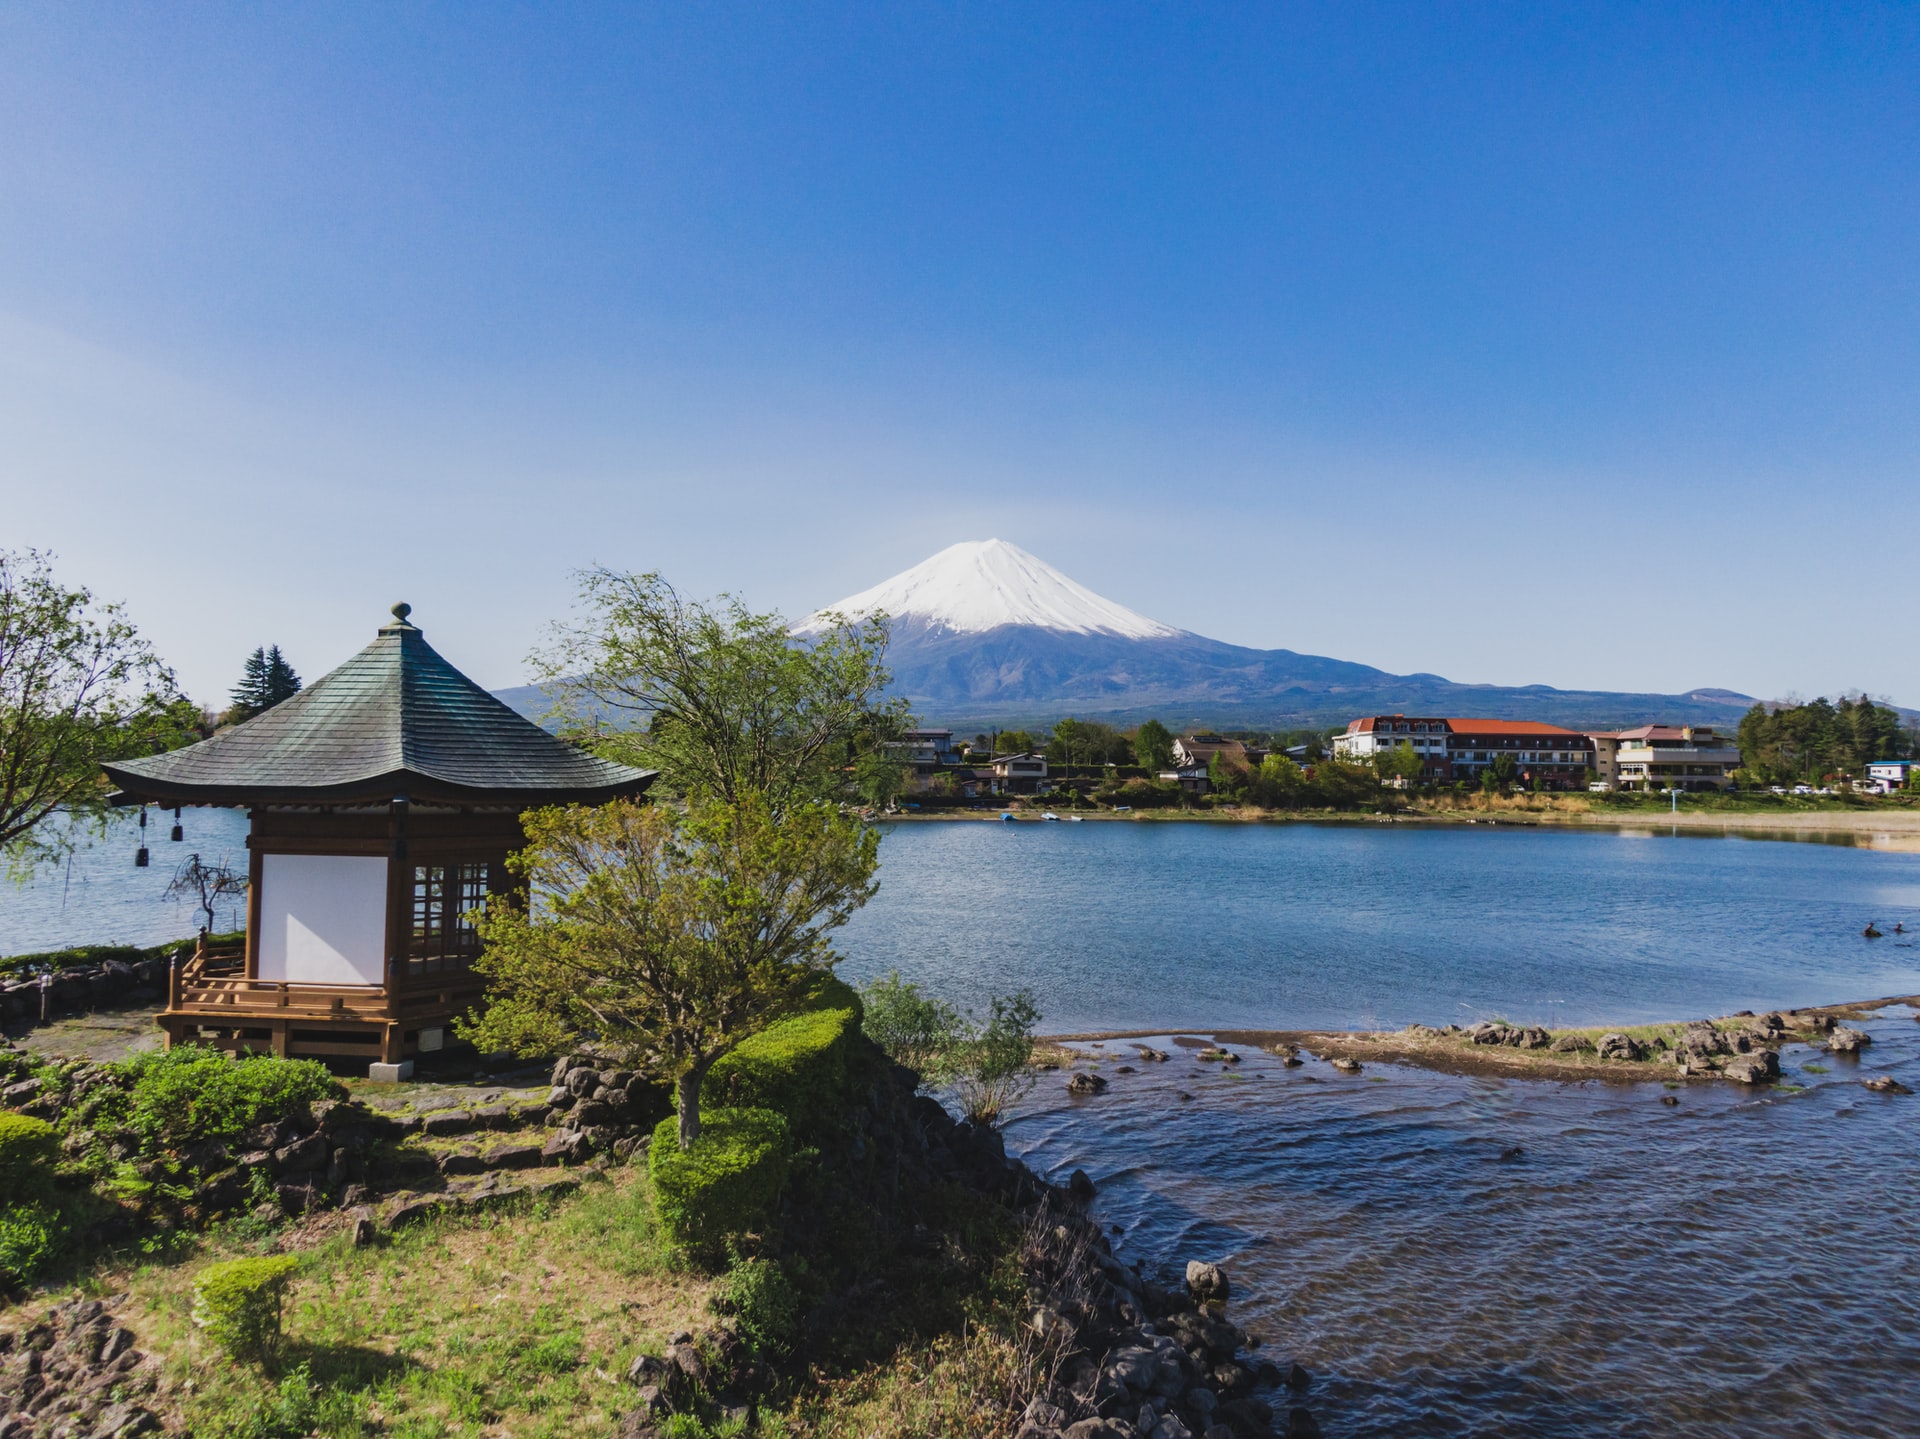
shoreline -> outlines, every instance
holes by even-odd
[[[1893,1006],[1908,1005],[1920,1020],[1920,994],[1797,1008],[1757,1017],[1748,1012],[1704,1020],[1568,1027],[1553,1031],[1492,1024],[1516,1036],[1547,1035],[1538,1045],[1523,1048],[1523,1040],[1475,1039],[1475,1030],[1414,1025],[1395,1031],[1257,1029],[1237,1026],[1139,1029],[1047,1035],[1036,1039],[1059,1068],[1097,1058],[1067,1045],[1120,1043],[1146,1047],[1147,1040],[1168,1040],[1181,1048],[1221,1050],[1234,1045],[1284,1057],[1303,1050],[1324,1061],[1393,1064],[1463,1077],[1524,1079],[1560,1082],[1667,1083],[1738,1078],[1722,1072],[1726,1061],[1791,1043],[1825,1043],[1840,1025],[1859,1022]],[[1729,1053],[1716,1056],[1697,1052],[1685,1063],[1676,1062],[1703,1024],[1725,1037]],[[1625,1035],[1641,1053],[1631,1058],[1600,1058],[1594,1048],[1603,1037]],[[1587,1048],[1556,1050],[1550,1046],[1553,1038],[1584,1039]]]
[[[1378,813],[1320,811],[1152,810],[1124,813],[1071,811],[1058,822],[1248,825],[1395,825],[1454,828],[1470,827],[1665,831],[1817,843],[1825,836],[1844,837],[1857,846],[1920,853],[1920,810],[1864,811],[1854,810],[1769,812],[1764,810],[1581,812],[1518,809],[1474,813],[1465,811]],[[998,809],[886,815],[885,823],[1002,823]],[[1022,810],[1019,823],[1046,823],[1036,811]]]

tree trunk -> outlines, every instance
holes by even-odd
[[[700,1134],[700,1094],[705,1075],[711,1065],[712,1060],[701,1060],[680,1076],[676,1083],[676,1108],[678,1120],[678,1144],[683,1151],[691,1149]]]

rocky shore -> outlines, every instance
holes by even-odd
[[[1843,1004],[1652,1025],[1551,1029],[1488,1020],[1468,1027],[1413,1024],[1396,1031],[1333,1031],[1228,1029],[1193,1031],[1177,1042],[1196,1050],[1198,1059],[1218,1058],[1226,1044],[1257,1048],[1290,1060],[1305,1051],[1352,1074],[1371,1063],[1406,1065],[1457,1075],[1577,1081],[1726,1081],[1746,1085],[1768,1084],[1781,1078],[1780,1051],[1789,1044],[1805,1044],[1839,1056],[1858,1056],[1872,1041],[1857,1025],[1882,1010],[1903,1005],[1920,1011],[1920,994]],[[1127,1041],[1136,1046],[1169,1032],[1141,1030],[1055,1036],[1047,1041],[1052,1046]],[[1896,1093],[1901,1086],[1874,1082],[1873,1088]],[[1085,1084],[1076,1093],[1097,1092]]]

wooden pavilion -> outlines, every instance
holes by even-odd
[[[296,1056],[365,1058],[377,1077],[404,1078],[413,1055],[442,1047],[451,1019],[472,1007],[484,988],[471,966],[479,948],[469,913],[511,883],[503,861],[525,842],[519,816],[528,808],[561,803],[596,803],[643,794],[655,775],[574,748],[522,716],[462,675],[428,645],[403,604],[370,645],[333,672],[249,721],[175,752],[105,766],[128,802],[245,807],[250,811],[248,910],[244,942],[225,946],[203,942],[170,976],[166,1007],[157,1018],[169,1041]]]

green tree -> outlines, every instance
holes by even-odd
[[[1208,777],[1212,791],[1227,797],[1237,796],[1247,789],[1249,776],[1245,768],[1229,760],[1221,753],[1216,752],[1208,762]]]
[[[1424,769],[1424,758],[1409,742],[1401,741],[1376,751],[1373,760],[1375,771],[1383,783],[1400,781],[1410,784],[1419,781]]]
[[[278,645],[256,649],[245,661],[242,678],[231,693],[231,705],[225,717],[232,724],[253,718],[289,698],[302,688],[302,681],[282,654]]]
[[[1046,748],[1046,758],[1055,763],[1086,766],[1133,764],[1134,750],[1127,737],[1108,724],[1069,717],[1058,723]]]
[[[596,807],[549,808],[526,815],[527,847],[509,861],[529,898],[493,897],[477,926],[486,948],[475,966],[491,980],[491,1004],[459,1032],[483,1049],[550,1055],[588,1038],[618,1050],[629,1065],[674,1083],[680,1146],[689,1149],[700,1132],[700,1088],[712,1065],[745,1039],[795,1011],[840,958],[828,940],[875,892],[878,834],[832,803],[800,801],[778,809],[750,790],[730,801],[696,794],[684,808],[620,801]]]
[[[178,695],[173,677],[117,606],[97,604],[89,591],[60,585],[42,551],[0,551],[0,854],[17,873],[67,854],[82,832],[103,830],[110,808],[101,763],[173,747],[194,736],[200,717],[196,707]],[[65,815],[68,824],[47,825],[54,815]]]
[[[878,614],[859,621],[836,617],[822,633],[802,642],[778,615],[753,613],[730,595],[709,604],[684,601],[658,573],[634,575],[601,568],[580,575],[582,620],[555,628],[550,646],[531,661],[574,733],[611,757],[660,770],[662,792],[685,795],[705,790],[732,801],[756,793],[774,807],[842,794],[857,751],[895,741],[910,723],[906,701],[885,699],[887,618]]]
[[[1518,763],[1511,753],[1502,752],[1495,754],[1486,772],[1493,779],[1493,788],[1504,794],[1513,786],[1518,774]]]
[[[1133,746],[1139,765],[1156,772],[1172,768],[1174,757],[1172,732],[1158,719],[1149,719],[1137,728],[1133,736]]]
[[[1264,758],[1249,782],[1249,797],[1257,804],[1265,808],[1290,808],[1298,806],[1308,783],[1305,773],[1300,766],[1284,753],[1272,753]]]

